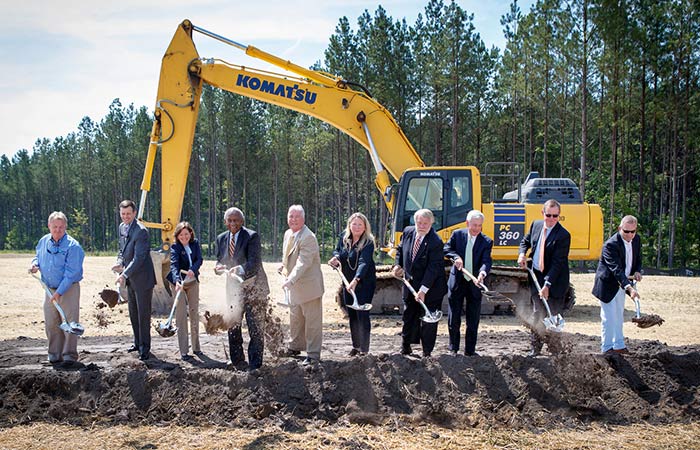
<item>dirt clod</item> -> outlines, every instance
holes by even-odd
[[[659,316],[655,314],[644,314],[638,318],[636,317],[632,318],[632,322],[636,324],[640,328],[644,329],[649,328],[655,325],[661,326],[665,321]]]

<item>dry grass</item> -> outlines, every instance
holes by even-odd
[[[508,449],[535,448],[544,450],[557,449],[632,449],[647,448],[684,450],[697,447],[697,442],[700,437],[700,423],[658,426],[645,425],[596,427],[573,430],[539,430],[533,431],[511,430],[457,430],[427,426],[405,427],[389,432],[384,428],[369,426],[325,426],[321,424],[312,430],[300,433],[285,432],[278,430],[252,430],[215,427],[137,427],[123,426],[83,428],[51,424],[37,424],[0,430],[0,449],[44,449],[69,448],[77,450],[99,448],[122,449],[173,448],[204,449],[334,449],[342,448],[361,449],[404,449],[408,450],[441,449]]]

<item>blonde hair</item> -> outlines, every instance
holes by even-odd
[[[343,237],[344,244],[347,250],[350,250],[352,243],[352,239],[351,224],[354,219],[359,219],[363,222],[365,229],[358,242],[358,250],[363,249],[368,242],[374,243],[374,236],[372,235],[370,223],[365,215],[359,212],[354,213],[348,218],[346,228]]]

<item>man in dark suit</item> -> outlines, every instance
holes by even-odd
[[[447,290],[444,267],[443,243],[432,227],[434,220],[433,213],[428,209],[420,209],[414,213],[414,226],[409,226],[404,229],[395,259],[395,264],[392,270],[395,276],[400,277],[405,274],[418,295],[417,300],[406,286],[403,290],[403,296],[404,306],[402,334],[402,348],[401,353],[407,355],[412,353],[411,344],[422,343],[423,357],[430,357],[435,344],[438,324],[423,322],[420,319],[424,311],[417,301],[423,302],[431,313],[441,308],[443,298]]]
[[[234,281],[231,277],[227,277],[227,293],[231,288],[242,289],[244,305],[244,313],[248,329],[250,340],[248,347],[248,370],[254,370],[260,368],[263,361],[265,318],[268,296],[270,292],[267,278],[263,269],[260,237],[254,230],[244,227],[245,217],[240,209],[233,207],[226,210],[224,218],[228,231],[221,233],[216,240],[216,250],[217,260],[215,272],[219,273],[232,268],[245,281],[239,286],[233,286]],[[245,365],[241,325],[237,324],[228,330],[231,363],[236,368],[243,369]]]
[[[606,353],[618,353],[625,354],[629,352],[625,345],[623,331],[625,293],[629,294],[633,299],[639,297],[638,293],[629,281],[629,277],[633,277],[637,281],[641,281],[641,240],[636,232],[638,223],[636,217],[629,215],[622,218],[618,231],[605,242],[596,272],[592,294],[600,300],[602,328],[601,343],[601,352]]]
[[[469,278],[462,273],[463,267],[476,277],[480,285],[491,270],[492,263],[491,252],[493,244],[492,240],[481,232],[485,217],[479,210],[472,210],[466,216],[466,228],[455,230],[452,234],[449,241],[444,245],[444,253],[453,263],[448,281],[448,289],[449,311],[448,315],[449,345],[450,352],[454,355],[458,354],[460,343],[460,332],[462,308],[466,298],[466,316],[465,355],[470,356],[476,355],[475,351],[477,339],[482,297],[482,290]]]
[[[147,228],[136,220],[136,204],[130,200],[123,200],[119,206],[119,211],[122,222],[119,227],[119,252],[117,258],[117,264],[112,269],[120,274],[116,282],[123,286],[125,281],[128,292],[128,308],[134,336],[134,343],[127,351],[139,351],[139,359],[144,360],[148,359],[150,354],[151,340],[150,332],[152,295],[156,280],[153,264],[150,256],[149,237]]]
[[[539,293],[534,283],[529,277],[531,294],[530,303],[523,308],[521,318],[527,318],[526,311],[532,311],[531,336],[531,350],[528,356],[536,356],[540,354],[544,342],[542,338],[545,332],[543,320],[546,315],[546,310],[539,296],[547,299],[552,315],[560,314],[563,310],[565,297],[569,286],[569,277],[568,256],[571,240],[570,234],[559,222],[561,207],[557,200],[549,199],[543,205],[543,220],[538,220],[533,222],[528,233],[524,237],[519,247],[518,263],[521,268],[525,268],[527,263],[526,252],[531,249],[532,267],[542,289]]]

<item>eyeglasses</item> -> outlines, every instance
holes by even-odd
[[[49,245],[46,247],[48,253],[51,254],[55,255],[60,253],[61,254],[65,253],[59,246]]]
[[[545,217],[550,218],[558,218],[559,216],[559,214],[545,214],[544,213]]]
[[[626,234],[632,234],[636,233],[637,230],[636,229],[634,230],[623,230],[625,229],[621,230]]]

